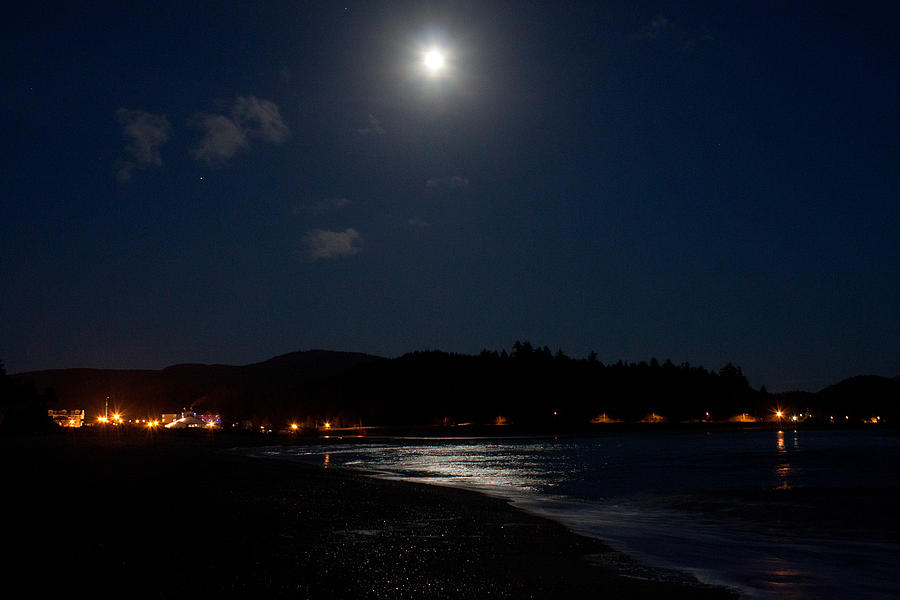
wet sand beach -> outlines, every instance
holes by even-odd
[[[0,438],[3,479],[2,509],[4,546],[14,554],[2,564],[8,590],[21,581],[35,594],[68,597],[86,591],[94,597],[175,597],[199,596],[329,598],[726,598],[732,595],[721,589],[621,576],[619,568],[628,560],[596,540],[579,536],[551,521],[528,515],[502,501],[469,491],[370,478],[351,471],[243,456],[228,449],[242,441],[198,436],[100,436],[79,432],[70,436]]]

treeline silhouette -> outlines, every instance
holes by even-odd
[[[109,397],[110,407],[130,417],[149,418],[186,409],[221,414],[224,421],[243,427],[283,427],[292,422],[311,430],[328,423],[335,427],[460,425],[464,423],[514,425],[532,429],[577,428],[600,422],[655,420],[683,422],[771,419],[778,408],[788,417],[797,413],[827,423],[831,417],[849,425],[877,415],[886,423],[896,418],[900,397],[900,380],[873,376],[851,378],[817,393],[799,392],[772,394],[751,388],[740,367],[729,363],[717,370],[665,360],[603,364],[594,352],[580,359],[517,340],[508,351],[485,350],[475,355],[419,350],[391,360],[365,354],[316,350],[291,353],[246,366],[184,364],[157,371],[78,369],[32,372],[4,378],[2,410],[11,424],[40,423],[58,394],[57,408],[86,409],[89,421],[104,411],[104,399]]]
[[[740,368],[729,363],[717,372],[685,363],[676,366],[670,360],[604,365],[594,353],[583,359],[571,358],[561,351],[554,353],[546,346],[534,348],[529,342],[515,341],[510,352],[485,350],[476,356],[435,351],[416,351],[395,359],[358,366],[346,374],[322,382],[309,392],[310,407],[320,415],[334,409],[341,424],[387,422],[398,425],[481,423],[496,422],[530,426],[584,424],[603,416],[609,419],[636,421],[655,414],[673,420],[725,419],[736,413],[756,411],[760,393],[751,389]]]

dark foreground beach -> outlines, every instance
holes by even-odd
[[[0,438],[3,487],[0,503],[3,520],[3,577],[6,589],[14,590],[23,582],[33,595],[69,597],[86,592],[92,597],[173,597],[202,596],[328,598],[568,598],[726,598],[732,595],[723,590],[677,582],[654,581],[620,575],[623,557],[598,541],[577,535],[555,523],[522,513],[501,500],[466,491],[370,478],[348,471],[242,456],[228,450],[235,440],[160,435],[102,436],[77,433],[68,436]]]

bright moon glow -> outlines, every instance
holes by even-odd
[[[424,57],[424,64],[428,71],[432,73],[436,73],[442,69],[444,65],[444,55],[439,49],[432,49],[427,51]]]

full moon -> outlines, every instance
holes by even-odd
[[[434,74],[440,71],[444,66],[445,61],[443,53],[437,49],[429,49],[424,56],[424,65],[429,72]]]

